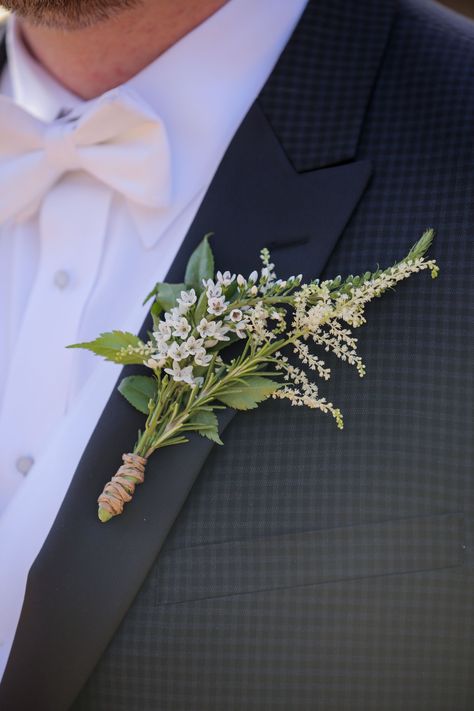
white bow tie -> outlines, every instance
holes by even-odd
[[[136,203],[146,207],[157,208],[165,206],[169,203],[171,183],[169,146],[165,128],[159,117],[139,99],[119,90],[112,90],[98,99],[87,103],[81,116],[74,112],[49,124],[40,121],[4,97],[0,97],[0,222],[36,208],[49,189],[68,171],[83,170]]]

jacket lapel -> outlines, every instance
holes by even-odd
[[[145,486],[139,488],[123,515],[104,526],[97,522],[95,500],[103,485],[120,463],[121,453],[131,449],[142,419],[115,390],[107,404],[86,449],[53,526],[29,574],[23,607],[12,651],[0,690],[0,707],[50,711],[67,708],[83,686],[130,605],[158,553],[213,445],[206,439],[191,436],[189,443],[156,452],[149,462]],[[258,265],[258,252],[264,246],[270,246],[280,276],[303,272],[308,278],[319,275],[369,181],[371,169],[366,160],[296,173],[257,99],[231,143],[169,273],[167,281],[182,281],[186,260],[206,232],[214,231],[213,244],[217,267],[247,274]],[[291,49],[294,37],[268,82],[276,87],[285,82],[285,56]],[[360,114],[350,124],[353,150],[363,121]],[[296,33],[318,7],[326,4],[320,0],[309,5]],[[234,413],[226,410],[220,417],[221,432],[229,425]],[[304,89],[292,101],[294,107],[305,104]],[[344,44],[345,39],[335,35],[331,42]],[[370,64],[371,82],[366,85],[372,87],[374,67]],[[270,97],[268,86],[261,96]],[[150,324],[146,322],[141,331],[146,332]],[[337,85],[343,78],[333,77]]]

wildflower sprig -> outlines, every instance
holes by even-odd
[[[423,258],[433,239],[433,230],[428,230],[404,258],[391,267],[355,276],[303,283],[301,275],[278,279],[268,249],[261,250],[261,268],[247,276],[214,270],[214,259],[207,235],[192,255],[182,284],[158,283],[145,301],[152,300],[153,329],[145,342],[133,334],[116,331],[103,334],[92,342],[76,344],[70,347],[87,349],[115,363],[143,365],[149,374],[127,376],[120,382],[119,391],[132,405],[146,416],[143,430],[139,432],[133,452],[123,455],[123,464],[99,497],[99,519],[104,522],[122,512],[124,504],[131,499],[136,485],[143,481],[146,462],[156,449],[186,442],[193,431],[221,445],[216,410],[227,407],[248,411],[270,397],[289,400],[293,406],[305,406],[332,414],[339,428],[344,427],[341,411],[319,393],[317,379],[328,380],[332,372],[320,354],[326,351],[355,367],[361,377],[366,372],[352,330],[365,323],[364,311],[366,304],[414,273],[429,269],[433,278],[438,274],[437,262]]]

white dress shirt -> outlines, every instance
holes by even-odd
[[[93,339],[101,332],[116,328],[137,333],[148,309],[141,302],[156,281],[164,279],[232,137],[267,78],[301,14],[307,0],[232,0],[123,86],[143,99],[164,121],[170,143],[172,167],[171,201],[168,207],[159,209],[140,208],[83,172],[68,172],[49,192],[32,216],[0,226],[0,601],[0,676],[6,664],[21,608],[28,571],[50,529],[81,456],[118,376],[120,367],[102,361],[87,352],[65,349],[66,344]],[[81,109],[84,102],[64,89],[34,61],[23,46],[15,20],[10,17],[7,38],[8,65],[0,80],[0,92],[41,120],[50,122],[67,109]],[[89,231],[88,199],[92,195],[101,197],[100,215],[94,214],[95,233]]]

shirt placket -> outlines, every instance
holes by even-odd
[[[8,373],[0,416],[0,439],[2,446],[0,512],[40,456],[55,429],[67,411],[67,401],[73,366],[78,353],[65,347],[77,340],[81,319],[97,278],[102,256],[112,196],[112,190],[85,173],[75,172],[64,176],[45,197],[40,210],[39,221],[40,254],[38,268],[15,344]],[[20,383],[22,396],[17,396]]]

